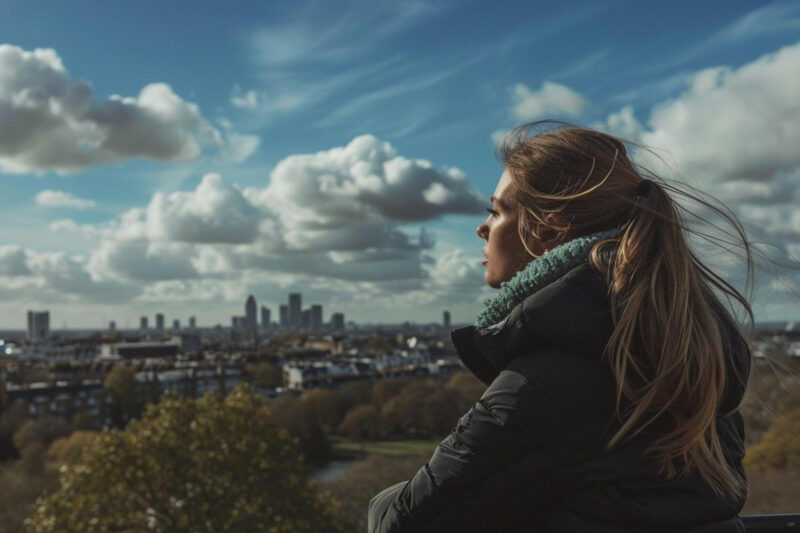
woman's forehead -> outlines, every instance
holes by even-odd
[[[512,183],[511,181],[511,177],[507,169],[502,174],[497,185],[492,198],[496,201],[507,205],[511,205],[513,200],[510,193]]]

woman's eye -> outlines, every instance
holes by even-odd
[[[491,215],[496,216],[499,214],[498,212],[490,208],[485,209],[491,214]]]

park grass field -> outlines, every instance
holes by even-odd
[[[339,457],[361,457],[372,454],[397,457],[404,456],[410,456],[433,452],[440,440],[408,440],[364,442],[356,441],[337,437],[331,439],[332,449],[333,455]]]

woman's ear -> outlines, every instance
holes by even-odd
[[[541,233],[542,239],[546,249],[548,250],[560,244],[566,240],[569,232],[570,219],[566,215],[559,213],[550,213],[545,216],[544,220],[548,227]],[[557,228],[568,228],[562,230]]]

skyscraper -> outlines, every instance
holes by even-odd
[[[306,309],[301,312],[300,324],[298,325],[303,329],[309,329],[311,325],[311,309]]]
[[[333,330],[339,331],[343,331],[345,328],[345,317],[343,313],[334,313],[331,317],[331,326]]]
[[[27,313],[27,333],[28,339],[34,341],[46,339],[49,334],[49,321],[50,323],[49,311],[29,311]]]
[[[173,330],[177,331],[180,330],[180,322],[178,319],[174,319],[173,322]]]
[[[269,328],[271,320],[271,314],[270,309],[264,306],[261,306],[261,325],[263,329]]]
[[[163,331],[165,325],[164,320],[164,316],[162,313],[158,313],[157,315],[156,313],[156,329],[159,331]]]
[[[322,318],[323,314],[322,305],[314,304],[311,308],[310,326],[313,331],[319,331],[322,327]]]
[[[246,328],[251,331],[255,331],[257,328],[257,307],[255,299],[253,295],[249,295],[246,301],[245,306]]]
[[[451,316],[449,311],[445,310],[443,313],[443,324],[445,328],[447,328],[451,327]]]
[[[144,316],[140,317],[140,329],[143,330],[147,330],[148,328],[148,317]]]
[[[287,328],[289,325],[289,319],[288,306],[282,303],[279,307],[279,323],[282,328]]]
[[[302,297],[300,293],[289,293],[289,325],[293,327],[301,325],[301,317],[302,301]]]
[[[195,316],[191,316],[190,318],[189,316],[189,328],[191,329],[195,329],[196,327],[196,320]]]
[[[116,329],[116,323],[114,320],[110,320],[112,321],[109,321],[109,330],[110,332],[114,332]]]

